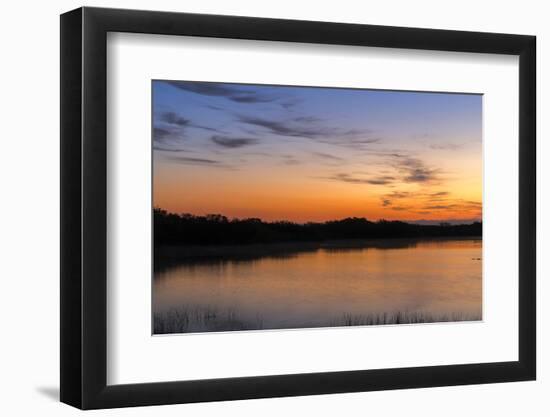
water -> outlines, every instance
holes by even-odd
[[[238,248],[238,252],[222,258],[187,258],[169,265],[157,260],[153,291],[154,333],[166,333],[319,327],[410,322],[416,320],[421,322],[467,320],[480,320],[482,313],[482,239],[440,239],[418,241],[402,239],[395,240],[326,244],[321,247],[296,247],[269,255],[263,250]]]

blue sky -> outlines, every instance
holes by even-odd
[[[322,187],[334,188],[338,182],[347,188],[350,196],[350,214],[356,214],[361,199],[365,217],[430,218],[479,218],[481,211],[481,171],[482,95],[331,88],[295,87],[178,81],[153,81],[153,134],[156,196],[159,204],[176,211],[197,211],[200,207],[221,212],[228,209],[221,202],[210,204],[213,200],[203,195],[203,203],[196,199],[170,196],[180,186],[192,193],[195,186],[216,188],[216,183],[208,184],[208,180],[223,177],[222,195],[231,189],[249,189],[248,199],[261,196],[256,192],[263,184],[245,178],[260,175],[275,193],[295,187],[299,182],[303,190]],[[417,205],[403,204],[403,199],[389,198],[394,195],[422,196],[437,193],[447,198],[432,205],[426,200],[423,208]],[[299,215],[293,216],[292,210],[269,212],[258,206],[258,217],[274,218],[284,216],[307,219],[307,201],[294,201],[299,207]],[[327,216],[344,214],[327,203]],[[234,204],[229,211],[239,217],[239,204]],[[311,218],[323,218],[312,206]],[[332,189],[340,195],[346,195],[346,189]],[[477,203],[468,209],[466,201]],[[272,177],[280,178],[280,184],[275,184]],[[248,206],[241,215],[250,215]],[[373,201],[378,201],[380,206],[375,210]],[[292,205],[293,198],[283,200]],[[312,202],[323,198],[312,197]],[[197,180],[190,185],[189,178]]]

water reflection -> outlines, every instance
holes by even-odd
[[[481,319],[481,239],[444,239],[424,240],[396,239],[374,241],[332,242],[321,244],[269,245],[244,247],[190,248],[174,248],[155,257],[155,273],[153,303],[155,318],[155,333],[190,332],[261,329],[317,327],[348,325]]]

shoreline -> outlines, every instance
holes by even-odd
[[[153,250],[155,264],[162,263],[168,263],[205,260],[213,258],[223,260],[229,259],[242,260],[247,260],[269,256],[283,257],[304,252],[310,252],[322,249],[328,250],[361,249],[371,248],[376,249],[395,249],[412,247],[424,242],[482,240],[482,236],[446,236],[445,237],[391,238],[350,239],[319,241],[289,242],[259,243],[239,245],[167,245],[155,246]]]

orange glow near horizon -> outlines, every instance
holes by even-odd
[[[230,218],[260,218],[266,221],[286,220],[300,223],[356,217],[378,220],[480,221],[482,213],[481,95],[439,94],[307,88],[244,86],[227,84],[185,83],[170,85],[160,82],[154,88],[154,146],[153,205],[173,213],[220,214]]]
[[[280,172],[276,170],[231,172],[203,167],[187,167],[177,166],[155,174],[154,193],[154,205],[170,212],[200,215],[211,214],[222,214],[229,218],[260,218],[267,221],[287,220],[302,223],[310,221],[323,221],[353,217],[362,217],[372,220],[452,220],[461,219],[474,221],[481,219],[481,185],[479,179],[456,181],[450,180],[438,185],[422,184],[404,184],[400,186],[385,186],[348,183],[308,177],[287,167]],[[384,206],[384,200],[392,198],[392,204]],[[445,193],[439,199],[436,193]]]

